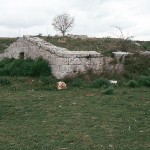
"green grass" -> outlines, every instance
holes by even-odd
[[[16,38],[0,38],[0,53],[3,53],[5,49],[9,47],[10,45],[11,44],[16,41]]]
[[[57,46],[67,48],[68,50],[75,51],[94,51],[101,52],[106,55],[111,55],[111,52],[117,49],[119,49],[119,47],[117,43],[116,44],[116,40],[104,38],[105,39],[100,38],[96,38],[94,39],[90,38],[85,40],[78,39],[74,39],[66,37],[64,38],[66,38],[66,42],[64,43],[59,43],[59,38],[57,37],[41,37],[48,42],[49,42]]]
[[[66,42],[62,43],[59,42],[60,37],[39,37],[42,38],[48,42],[49,42],[57,46],[66,48],[73,51],[95,51],[100,52],[104,55],[110,56],[111,54],[112,56],[112,51],[119,51],[117,50],[124,51],[134,52],[139,51],[148,50],[149,46],[149,41],[136,41],[142,45],[139,47],[135,45],[133,41],[129,41],[127,42],[120,39],[111,38],[107,37],[103,38],[89,38],[85,40],[78,39],[74,39],[66,37],[65,36]]]
[[[149,87],[142,87],[133,89],[126,87],[114,87],[115,93],[112,95],[107,95],[103,93],[103,89],[81,88],[74,88],[68,87],[68,89],[63,91],[57,91],[56,89],[50,90],[43,90],[39,81],[39,78],[23,77],[5,77],[11,81],[11,85],[0,86],[0,149],[3,150],[57,150],[112,150],[148,150],[150,147],[149,138],[150,140],[150,118],[149,120],[150,113],[149,109],[150,91]]]

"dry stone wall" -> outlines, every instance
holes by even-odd
[[[18,38],[18,40],[12,44],[5,50],[4,54],[1,54],[0,58],[6,58],[4,57],[19,59],[17,58],[24,57],[24,59],[29,58],[36,59],[34,58],[42,57],[48,61],[52,71],[52,73],[57,79],[61,79],[67,76],[73,76],[79,73],[79,72],[83,73],[87,71],[87,70],[91,70],[96,73],[100,73],[104,70],[104,66],[110,66],[107,68],[112,68],[109,64],[109,62],[113,59],[109,57],[104,57],[99,53],[95,51],[70,51],[65,48],[57,47],[50,43],[48,43],[42,39],[38,38],[40,37],[23,36],[23,37]],[[122,70],[122,66],[118,65]]]

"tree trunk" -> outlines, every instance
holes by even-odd
[[[65,36],[65,32],[62,32],[63,38]]]

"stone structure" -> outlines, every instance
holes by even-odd
[[[3,54],[0,54],[0,60],[4,59],[3,58]]]
[[[125,59],[125,57],[132,54],[133,53],[119,51],[117,52],[113,52],[111,53],[115,56],[113,57],[117,60],[118,64],[119,62],[124,63]]]
[[[84,40],[88,39],[88,36],[86,35],[80,35],[68,34],[67,36],[74,39],[80,39]]]
[[[12,44],[5,50],[4,54],[1,54],[0,57],[1,59],[6,57],[11,58],[13,58],[12,57],[16,59],[21,58],[25,58],[23,59],[29,58],[36,59],[34,58],[42,57],[48,61],[52,71],[52,73],[57,79],[61,79],[67,76],[73,76],[79,73],[80,72],[84,73],[88,70],[91,70],[96,73],[100,73],[103,72],[104,68],[110,69],[119,68],[119,70],[122,70],[122,64],[118,64],[114,66],[113,66],[109,64],[112,60],[112,58],[110,57],[104,57],[99,53],[95,51],[70,51],[65,48],[56,47],[50,43],[48,43],[42,39],[38,38],[40,37],[23,36],[23,37],[18,38],[18,40]]]

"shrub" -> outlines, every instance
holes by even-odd
[[[108,94],[109,95],[114,94],[114,88],[111,86],[107,88],[104,92],[104,94]]]
[[[142,45],[146,51],[150,51],[150,41],[146,41],[148,42],[144,42]]]
[[[0,78],[0,84],[3,85],[10,85],[11,84],[10,80],[9,80],[5,78]]]
[[[72,84],[72,86],[77,87],[78,87],[82,86],[84,82],[83,79],[79,78],[75,78],[77,79],[73,79]]]
[[[101,78],[98,79],[96,79],[91,82],[91,87],[95,88],[108,87],[112,84],[109,82],[109,80]]]
[[[139,80],[138,78],[138,83],[142,86],[150,86],[150,76],[140,76]]]
[[[5,58],[1,61],[0,62],[0,68],[5,66],[5,65],[10,63],[15,59],[13,58],[9,59],[11,58]]]
[[[16,59],[18,60],[12,59],[7,59],[9,58],[2,60],[0,63],[0,75],[15,76],[38,76],[42,75],[46,76],[50,75],[51,72],[50,69],[49,65],[47,61],[42,59],[43,58],[39,58],[35,60],[29,59],[24,60],[22,59]]]
[[[47,61],[42,59],[43,58],[38,58],[37,61],[36,59],[32,68],[32,72],[33,70],[32,75],[34,76],[41,75],[46,76],[50,75],[50,68]]]
[[[128,86],[133,88],[138,87],[138,82],[134,80],[130,80],[128,83]]]
[[[135,74],[136,75],[150,75],[150,57],[148,56],[142,55],[137,53],[133,55],[131,55],[126,57],[124,65],[125,65],[125,69],[126,75],[130,74],[131,75]]]

